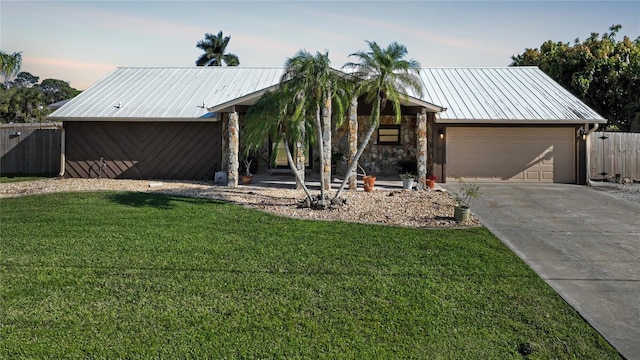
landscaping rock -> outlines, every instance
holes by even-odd
[[[211,183],[192,181],[163,181],[160,187],[149,187],[149,181],[138,180],[90,179],[47,179],[37,181],[6,183],[0,183],[0,198],[58,192],[95,191],[130,191],[156,193],[201,198],[217,199],[250,207],[278,215],[295,218],[322,220],[335,220],[423,228],[473,226],[479,226],[479,220],[472,216],[470,221],[462,224],[455,222],[453,216],[455,202],[446,192],[436,191],[403,191],[378,189],[369,193],[362,191],[344,191],[341,199],[325,210],[314,209],[306,200],[303,190],[253,187],[244,189],[212,185]],[[328,200],[336,193],[329,190]]]

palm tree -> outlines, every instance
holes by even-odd
[[[369,120],[369,128],[361,142],[355,155],[348,168],[344,179],[333,200],[337,200],[348,182],[349,176],[355,169],[359,160],[371,137],[379,124],[381,112],[389,101],[392,105],[397,123],[401,118],[401,108],[400,103],[401,99],[406,98],[407,89],[412,89],[417,95],[422,96],[422,89],[421,82],[418,76],[420,69],[420,64],[415,60],[405,60],[404,58],[407,54],[406,46],[393,42],[384,49],[375,42],[367,41],[369,52],[359,51],[349,55],[358,58],[359,62],[348,62],[343,68],[350,68],[354,70],[353,74],[357,80],[357,93],[364,96],[366,101],[372,104],[372,108]]]
[[[21,52],[16,52],[9,54],[5,52],[0,50],[0,72],[4,77],[4,84],[6,89],[8,86],[8,82],[10,77],[19,73],[20,71],[22,60]]]
[[[204,51],[204,53],[197,59],[196,64],[198,66],[222,66],[223,62],[228,66],[239,66],[239,58],[235,54],[229,53],[225,53],[231,36],[224,37],[222,30],[216,35],[205,33],[205,39],[198,41],[196,47]]]
[[[331,131],[332,101],[337,109],[336,120],[339,124],[345,117],[345,109],[349,99],[350,91],[349,83],[336,71],[330,67],[328,52],[323,53],[317,52],[314,56],[305,50],[300,50],[291,58],[287,59],[284,73],[280,81],[289,93],[293,94],[295,103],[294,118],[311,113],[315,114],[314,121],[317,139],[317,144],[320,156],[320,169],[321,181],[320,208],[326,208],[325,191],[330,188],[331,162]]]
[[[289,143],[308,143],[309,139],[307,128],[309,123],[302,114],[296,117],[292,116],[295,106],[293,102],[294,97],[285,87],[273,92],[267,92],[260,97],[256,103],[249,108],[246,114],[242,138],[245,142],[245,150],[247,154],[252,150],[263,146],[266,137],[271,137],[274,143],[284,142],[288,163],[298,182],[307,196],[307,201],[311,204],[313,200],[310,192],[304,183],[304,179],[298,170],[291,154]]]

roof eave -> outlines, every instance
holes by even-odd
[[[216,105],[212,107],[206,108],[210,112],[228,112],[233,111],[232,108],[233,106],[242,105],[252,105],[263,95],[267,92],[276,89],[280,84],[276,84],[266,88],[243,96],[221,104]]]
[[[516,120],[512,119],[435,119],[435,123],[442,124],[497,124],[520,125],[565,125],[567,124],[576,125],[588,123],[593,124],[603,124],[607,123],[607,119],[520,119]]]
[[[410,96],[407,95],[406,99],[402,99],[406,101],[401,101],[402,105],[409,106],[415,106],[422,107],[426,108],[428,112],[433,112],[437,113],[446,111],[448,109],[446,108],[438,105]]]
[[[49,117],[47,120],[59,122],[216,122],[220,120],[218,117],[193,117],[177,118],[173,117],[169,118],[160,118],[122,117],[54,117]]]

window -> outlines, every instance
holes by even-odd
[[[379,125],[378,131],[377,144],[384,145],[396,145],[400,144],[400,125]]]

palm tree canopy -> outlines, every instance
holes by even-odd
[[[313,111],[318,107],[322,107],[325,101],[331,101],[335,109],[336,120],[339,124],[344,118],[345,110],[352,94],[352,83],[342,73],[331,68],[328,52],[318,52],[314,55],[305,50],[299,50],[292,58],[288,58],[285,64],[285,71],[281,78],[281,83],[291,93],[296,94],[296,105],[294,117],[306,111]]]
[[[289,143],[293,143],[301,138],[300,128],[297,121],[304,121],[307,129],[304,133],[307,142],[310,140],[312,135],[309,127],[311,123],[310,121],[305,121],[308,114],[305,114],[296,120],[293,116],[295,105],[293,102],[294,96],[285,89],[281,88],[272,92],[267,92],[260,97],[255,104],[250,107],[246,114],[242,138],[245,142],[247,153],[252,150],[258,148],[264,144],[265,139],[270,137],[275,144],[286,137]]]
[[[330,61],[328,56],[328,52],[323,53],[317,52],[315,56],[305,50],[299,50],[292,58],[288,58],[285,64],[285,71],[281,79],[281,83],[283,83],[285,88],[291,91],[297,99],[296,116],[305,107],[309,105],[313,107],[319,106],[326,95],[326,91],[330,88]]]
[[[5,85],[6,85],[10,77],[19,73],[22,63],[22,52],[16,52],[9,54],[5,52],[0,50],[0,72],[5,79]]]
[[[393,42],[385,49],[381,48],[376,42],[367,41],[370,51],[359,51],[348,55],[358,58],[359,62],[349,62],[343,67],[355,69],[353,74],[358,80],[358,93],[364,95],[366,100],[374,104],[380,100],[380,108],[384,108],[387,101],[391,101],[394,107],[398,122],[400,118],[400,100],[407,97],[405,89],[409,89],[419,96],[423,94],[421,82],[418,76],[420,69],[420,65],[418,61],[412,59],[408,60],[403,59],[407,54],[406,46]]]
[[[235,54],[229,53],[225,53],[231,36],[223,36],[223,32],[221,31],[216,35],[205,32],[205,39],[197,42],[196,47],[204,51],[204,53],[197,59],[196,64],[198,66],[222,66],[223,62],[228,66],[239,66],[239,59]]]

